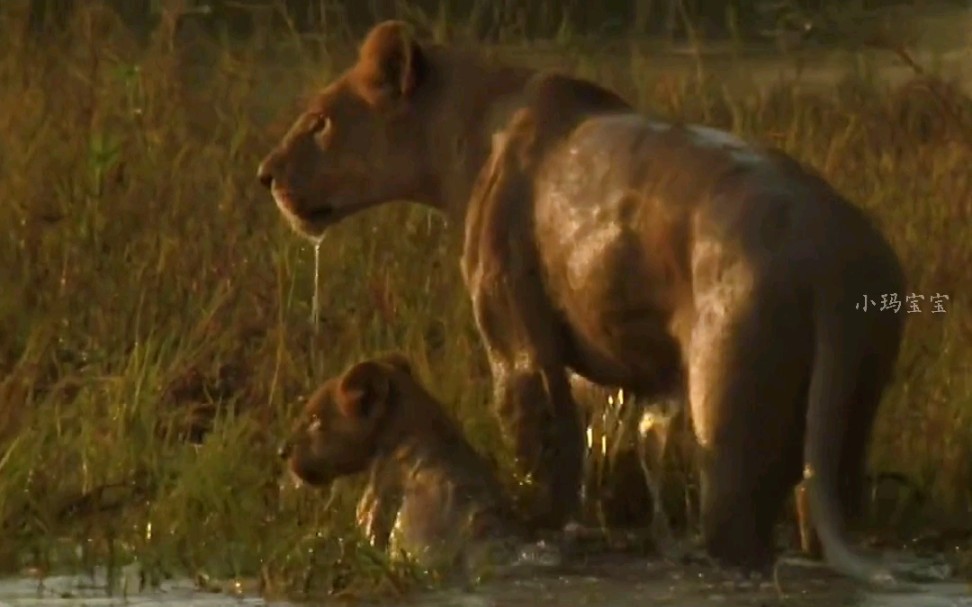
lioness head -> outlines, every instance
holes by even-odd
[[[386,21],[373,28],[361,46],[357,62],[317,95],[278,144],[259,164],[258,179],[271,191],[276,204],[295,230],[311,238],[318,238],[328,226],[362,209],[391,200],[418,196],[424,177],[424,123],[416,118],[414,98],[419,95],[428,71],[425,53],[402,21]]]
[[[399,402],[414,400],[418,391],[423,394],[412,375],[409,363],[402,354],[392,353],[381,357],[357,363],[340,375],[324,382],[309,399],[289,438],[281,448],[280,454],[296,477],[310,485],[325,486],[337,478],[366,470],[380,451],[383,439],[387,434],[386,425]]]

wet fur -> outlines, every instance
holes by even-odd
[[[425,566],[448,569],[465,564],[471,553],[487,544],[518,541],[523,535],[491,466],[473,448],[441,405],[415,378],[405,357],[395,353],[354,364],[341,375],[325,382],[309,400],[301,419],[297,422],[285,450],[289,469],[300,479],[317,487],[326,487],[337,478],[364,472],[369,480],[357,506],[357,520],[363,532],[375,546],[396,553],[402,551]]]
[[[645,400],[680,392],[688,396],[691,421],[699,447],[702,531],[709,554],[728,565],[762,569],[772,560],[772,529],[787,495],[802,476],[825,556],[834,568],[853,577],[875,579],[886,572],[850,551],[844,525],[860,495],[867,443],[880,398],[894,368],[902,333],[902,316],[859,312],[852,305],[862,293],[903,292],[905,280],[896,254],[866,216],[817,176],[780,152],[742,142],[720,131],[647,119],[610,91],[579,79],[494,65],[447,47],[419,44],[401,22],[376,25],[364,43],[358,62],[326,88],[259,168],[260,177],[296,230],[313,238],[348,215],[391,200],[410,199],[436,207],[466,225],[462,269],[494,377],[494,406],[523,473],[535,479],[534,524],[559,527],[577,510],[583,439],[567,374],[575,373],[597,384],[625,388]],[[333,133],[321,127],[323,114],[332,119]]]

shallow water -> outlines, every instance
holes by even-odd
[[[592,606],[619,607],[654,605],[685,607],[719,605],[731,607],[780,605],[833,607],[842,606],[879,607],[972,607],[972,585],[955,582],[926,584],[917,589],[892,593],[869,590],[831,574],[817,565],[801,563],[798,559],[781,560],[774,580],[733,582],[708,567],[676,565],[654,560],[611,555],[593,558],[581,563],[527,572],[485,584],[470,590],[443,590],[414,596],[396,604],[405,607],[515,607],[562,605],[571,607]],[[188,605],[192,607],[216,607],[248,605],[294,605],[286,602],[269,602],[255,595],[237,596],[199,591],[190,580],[165,582],[158,590],[112,597],[105,595],[103,578],[60,576],[42,580],[24,578],[0,580],[0,607],[36,605],[59,607],[134,605]],[[129,570],[130,586],[137,587],[137,573]]]
[[[54,576],[43,579],[21,578],[0,580],[0,607],[29,606],[72,607],[103,607],[119,605],[147,606],[152,605],[167,606],[184,605],[194,607],[224,607],[228,606],[286,604],[282,603],[270,603],[257,596],[239,597],[202,591],[190,580],[167,581],[162,583],[158,589],[140,593],[116,593],[115,597],[107,594],[103,575],[89,576]],[[137,575],[133,575],[129,583],[137,588]]]

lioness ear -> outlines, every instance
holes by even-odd
[[[355,418],[365,418],[371,416],[387,403],[390,386],[387,371],[379,364],[374,361],[364,361],[353,366],[344,373],[339,381],[337,393],[338,408],[345,416]]]
[[[404,21],[390,20],[378,24],[370,31],[361,47],[355,71],[373,98],[382,97],[397,98],[410,95],[419,83],[423,61],[421,46],[416,42],[408,25]]]
[[[408,358],[405,354],[397,351],[387,352],[377,359],[380,361],[392,367],[409,375],[413,374],[410,360]]]

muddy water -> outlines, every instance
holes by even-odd
[[[235,596],[202,592],[189,580],[162,583],[158,589],[150,592],[107,595],[104,575],[90,576],[61,576],[49,577],[42,580],[26,578],[0,580],[0,607],[27,606],[64,607],[103,607],[121,605],[144,606],[154,605],[165,606],[210,607],[223,607],[249,605],[267,605],[271,604],[256,596]],[[133,587],[137,587],[137,575],[130,581]]]
[[[683,607],[722,605],[731,607],[780,605],[834,607],[841,605],[869,607],[906,605],[912,607],[972,606],[972,589],[967,585],[952,583],[929,584],[912,592],[890,593],[869,592],[852,583],[829,574],[816,567],[800,564],[780,565],[775,580],[733,582],[707,568],[676,566],[654,561],[625,559],[616,557],[588,563],[574,568],[485,586],[474,592],[446,591],[408,603],[417,607],[475,606],[489,607],[562,605],[620,607],[656,605]]]
[[[831,574],[817,565],[790,558],[781,560],[774,579],[762,581],[732,581],[708,567],[675,565],[660,561],[617,556],[599,556],[585,561],[541,569],[524,570],[468,590],[451,589],[416,595],[395,605],[414,607],[502,607],[585,606],[628,607],[658,605],[677,607],[718,606],[730,607],[784,605],[815,607],[859,606],[866,607],[972,607],[972,585],[955,582],[933,583],[891,593],[869,590]],[[108,597],[103,577],[48,577],[42,581],[24,578],[0,580],[0,607],[44,605],[52,607],[109,606],[113,605],[216,607],[248,605],[277,605],[289,607],[294,603],[265,601],[256,594],[215,594],[197,590],[190,581],[165,582],[155,591]],[[137,587],[137,573],[128,572],[131,587]]]

